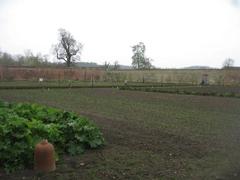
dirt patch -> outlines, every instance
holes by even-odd
[[[206,144],[196,141],[190,139],[185,137],[167,133],[166,132],[162,132],[158,129],[148,129],[136,126],[136,124],[128,123],[111,119],[94,114],[86,113],[80,113],[87,116],[100,126],[106,140],[109,145],[118,145],[127,147],[135,151],[138,150],[143,150],[150,151],[156,153],[161,153],[175,157],[179,157],[183,158],[187,156],[190,158],[201,158],[208,153],[208,149]]]
[[[91,113],[80,113],[83,115],[87,116],[97,123],[101,128],[107,143],[103,149],[97,150],[89,150],[84,155],[75,157],[67,156],[62,157],[61,161],[57,163],[57,171],[47,174],[38,174],[31,170],[26,170],[14,173],[13,175],[9,176],[1,172],[0,179],[8,179],[12,180],[19,179],[32,179],[36,178],[43,179],[50,179],[54,178],[59,179],[81,179],[81,178],[85,179],[89,171],[90,170],[96,168],[96,164],[101,164],[102,167],[107,166],[109,155],[111,155],[112,151],[118,149],[125,149],[129,152],[147,152],[151,154],[162,154],[163,159],[167,161],[172,160],[176,161],[186,158],[198,159],[204,157],[208,152],[204,145],[200,143],[183,137],[161,132],[155,129],[146,129],[131,125],[133,124],[102,117]],[[117,173],[114,171],[103,171],[99,170],[95,172],[95,176],[101,179],[121,179],[134,177],[135,175],[127,174],[132,172],[126,168]],[[141,177],[156,176],[163,175],[169,172],[157,172],[155,167],[152,171],[148,168],[144,174],[141,174]],[[114,161],[118,161],[117,157],[114,157]],[[146,166],[151,167],[151,165],[149,164]],[[147,162],[151,163],[151,161]]]
[[[39,177],[43,179],[158,179],[226,179],[235,178],[238,171],[239,153],[238,138],[239,128],[239,100],[226,98],[200,97],[180,95],[153,93],[120,91],[109,89],[75,89],[73,90],[52,90],[43,92],[35,90],[18,91],[12,90],[5,91],[1,90],[1,97],[9,101],[26,102],[35,102],[78,113],[82,115],[87,116],[99,126],[106,140],[106,146],[101,149],[88,151],[82,155],[73,157],[67,156],[61,158],[57,165],[57,171],[46,175],[37,175],[31,170],[26,170],[12,174],[8,177],[1,172],[0,179],[33,179]],[[219,143],[222,144],[219,148]]]

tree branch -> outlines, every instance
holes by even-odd
[[[56,50],[57,58],[57,59],[62,60],[64,60],[66,62],[68,61],[64,58],[59,56],[58,52]]]

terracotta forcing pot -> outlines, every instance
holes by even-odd
[[[43,140],[35,146],[34,159],[34,169],[37,171],[44,172],[48,172],[56,170],[55,159],[54,155],[55,153],[53,145],[46,140]]]

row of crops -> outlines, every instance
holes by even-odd
[[[169,93],[180,94],[195,95],[212,96],[229,97],[233,97],[240,98],[240,86],[178,86],[154,87],[137,87],[130,86],[126,87],[122,87],[119,89],[124,90],[128,90],[139,91],[150,92]]]
[[[41,81],[43,82],[35,81],[0,81],[0,89],[29,89],[48,88],[103,88],[122,87],[128,86],[141,87],[147,87],[151,86],[156,87],[175,86],[177,85],[180,86],[186,86],[190,84],[188,84],[164,83],[157,83],[129,82],[118,82],[90,81],[72,81],[68,80],[70,81]]]

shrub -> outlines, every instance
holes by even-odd
[[[104,144],[104,139],[98,128],[86,118],[75,114],[71,112],[64,111],[57,109],[34,104],[24,103],[12,104],[0,101],[0,165],[4,168],[6,172],[10,172],[27,167],[31,167],[33,164],[33,154],[35,145],[42,139],[47,139],[54,144],[55,148],[57,154],[66,153],[72,155],[83,153],[87,148],[98,148]]]
[[[224,93],[224,96],[227,97],[234,97],[235,95],[235,93],[233,92],[228,92]]]

